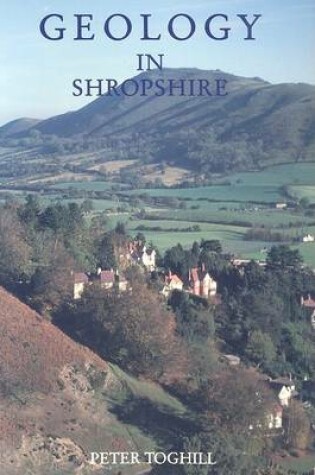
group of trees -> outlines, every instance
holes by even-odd
[[[95,269],[97,256],[94,243],[94,230],[92,225],[88,226],[85,216],[90,207],[88,202],[84,202],[80,205],[76,203],[61,204],[60,202],[43,206],[35,195],[29,195],[24,204],[10,199],[0,210],[0,234],[1,238],[0,257],[0,282],[2,286],[8,287],[25,299],[39,310],[57,305],[72,294],[71,271],[82,268]]]
[[[315,376],[315,362],[314,337],[309,314],[301,306],[301,296],[312,293],[315,287],[315,277],[311,270],[304,266],[298,250],[291,249],[286,245],[273,246],[267,254],[265,269],[253,261],[239,270],[232,265],[228,256],[224,255],[217,241],[204,241],[200,243],[194,243],[191,249],[185,249],[179,244],[166,251],[163,262],[164,267],[177,274],[187,283],[190,269],[203,264],[212,277],[218,282],[223,304],[215,310],[216,335],[222,342],[224,351],[238,354],[251,364],[259,366],[273,375],[292,373],[300,377]]]
[[[131,373],[169,384],[181,378],[186,369],[188,362],[186,351],[176,331],[176,325],[174,315],[165,307],[159,295],[144,284],[133,282],[132,292],[119,293],[115,292],[109,292],[96,285],[87,290],[79,302],[61,309],[55,320],[60,326],[72,336],[89,346],[99,353],[105,360],[112,361]]]

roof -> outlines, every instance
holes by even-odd
[[[75,273],[74,276],[74,281],[76,284],[83,283],[88,283],[89,281],[88,275],[84,273],[80,272],[82,273]]]
[[[115,275],[114,271],[101,271],[100,275],[99,275],[101,282],[107,283],[111,283],[115,281]]]
[[[314,308],[315,310],[315,300],[309,295],[307,299],[303,300],[302,306],[303,305],[305,307],[310,308]]]
[[[287,386],[292,387],[290,386],[295,386],[295,382],[292,379],[284,377],[280,377],[278,378],[270,381],[271,386],[272,385],[276,385]]]
[[[283,408],[280,404],[274,404],[272,408],[273,414],[282,413],[283,413],[284,409]]]
[[[235,355],[228,354],[224,354],[223,357],[225,360],[232,364],[239,365],[241,362],[241,358]]]
[[[192,282],[196,282],[203,281],[204,279],[207,275],[210,277],[207,271],[202,270],[198,268],[194,268],[190,270],[190,278]]]

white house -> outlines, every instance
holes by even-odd
[[[176,274],[172,274],[170,271],[169,274],[165,276],[164,286],[162,292],[163,295],[167,298],[173,290],[177,290],[182,291],[184,286],[183,282]]]
[[[146,246],[144,246],[143,249],[141,258],[143,266],[145,267],[147,271],[152,272],[156,269],[156,252],[154,249],[150,251],[147,250]]]
[[[279,379],[272,380],[270,381],[270,385],[276,392],[279,402],[282,407],[288,407],[292,398],[297,396],[298,395],[294,381],[290,378],[277,378]]]
[[[289,405],[292,395],[292,391],[291,388],[287,386],[283,386],[278,394],[278,398],[281,406],[284,407],[290,406]]]
[[[267,415],[267,425],[268,429],[281,429],[283,425],[283,407],[280,405],[276,404],[272,409],[272,411],[268,414]]]
[[[314,235],[309,234],[305,235],[302,239],[302,240],[304,243],[313,242],[315,241],[315,239]]]
[[[74,300],[79,300],[81,297],[86,285],[88,285],[89,281],[89,278],[87,274],[83,273],[74,273],[74,281],[73,296]]]

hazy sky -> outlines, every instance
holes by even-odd
[[[1,0],[0,55],[1,64],[0,87],[0,125],[10,120],[21,117],[44,118],[78,108],[88,102],[87,98],[76,98],[72,96],[72,81],[76,78],[113,78],[120,81],[137,74],[136,53],[165,54],[164,67],[197,67],[203,69],[217,69],[243,76],[259,76],[271,82],[307,82],[315,84],[315,0],[177,0],[46,0]],[[104,35],[103,28],[105,19],[113,13],[125,13],[133,22],[133,31],[129,38],[121,42],[113,42]],[[188,41],[178,42],[168,36],[167,25],[170,18],[177,13],[187,13],[196,20],[196,36]],[[64,15],[64,25],[67,29],[64,40],[53,42],[45,40],[39,32],[39,21],[49,13],[58,13]],[[209,39],[204,32],[204,23],[209,16],[216,13],[223,13],[229,15],[230,39],[220,42]],[[74,13],[91,13],[94,17],[92,28],[96,40],[83,42],[73,40],[75,25]],[[262,17],[254,28],[256,41],[243,41],[245,28],[235,14],[249,14],[262,13]],[[152,13],[152,35],[163,34],[160,42],[144,42],[139,39],[142,33],[140,13]]]

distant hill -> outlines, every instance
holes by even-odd
[[[24,132],[25,133],[26,131],[40,123],[41,121],[37,119],[27,118],[22,118],[11,121],[0,128],[0,137],[7,137]]]
[[[194,80],[207,79],[212,85],[216,79],[227,79],[227,97],[190,97],[178,95],[155,97],[156,85],[149,97],[104,95],[79,110],[54,117],[36,124],[30,130],[36,130],[44,134],[56,136],[61,140],[65,139],[94,141],[97,149],[98,141],[114,139],[118,140],[113,147],[112,158],[139,159],[146,162],[167,162],[193,169],[197,171],[225,172],[237,169],[248,169],[285,162],[307,160],[314,160],[315,144],[315,86],[304,84],[271,84],[259,78],[246,78],[228,74],[218,70],[208,71],[193,69],[166,69],[145,72],[132,79],[139,83],[145,79],[156,80]],[[18,134],[13,130],[11,136],[25,136],[25,131]],[[138,139],[138,148],[134,147]],[[0,131],[0,137],[3,132],[3,127]]]
[[[55,327],[4,290],[0,288],[0,407],[0,473],[8,475],[24,475],[28,473],[39,475],[73,474],[78,470],[83,474],[92,473],[87,461],[90,451],[105,450],[131,451],[141,447],[155,447],[155,442],[150,436],[150,424],[161,419],[159,404],[163,405],[163,411],[170,411],[174,417],[176,412],[182,412],[181,404],[156,385],[138,381],[128,376],[117,368],[106,363],[90,351],[74,342]],[[152,411],[148,415],[151,421],[144,432],[139,428],[133,427],[129,419],[128,430],[122,420],[122,416],[118,416],[120,404],[127,414],[128,404],[135,404],[138,398],[143,409],[146,400]],[[135,474],[141,470],[130,470],[122,473]],[[145,423],[146,414],[142,412],[142,423]],[[120,400],[116,405],[115,399]]]

